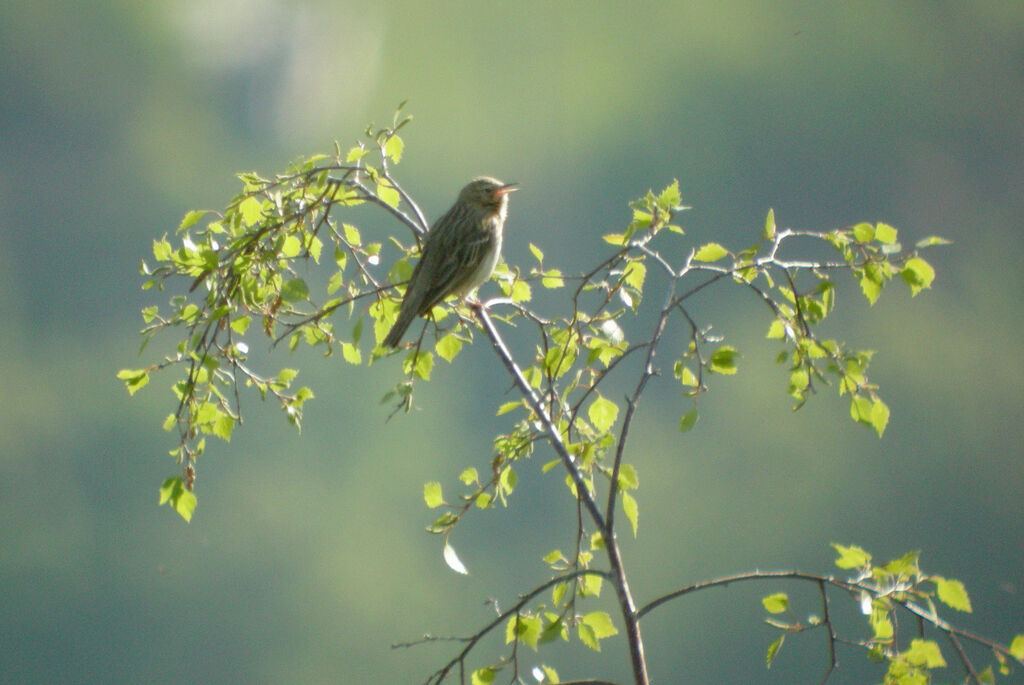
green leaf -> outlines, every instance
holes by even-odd
[[[130,396],[135,394],[139,390],[147,385],[149,381],[149,372],[145,369],[136,370],[128,369],[123,369],[117,372],[117,378],[124,381]]]
[[[444,504],[441,483],[434,481],[425,483],[423,492],[424,500],[428,508],[436,508]]]
[[[292,258],[298,255],[301,251],[302,247],[300,239],[296,235],[292,234],[285,237],[280,248],[281,255],[286,258]]]
[[[611,233],[603,235],[602,237],[604,241],[610,244],[618,246],[625,246],[628,242],[628,238],[625,234]]]
[[[886,609],[876,608],[872,610],[870,621],[873,633],[873,638],[884,642],[891,640],[894,634],[894,627]]]
[[[770,208],[766,217],[764,228],[762,234],[763,240],[772,241],[776,238],[777,230],[775,219],[774,210]],[[781,647],[781,641],[779,641]]]
[[[579,578],[579,590],[581,596],[590,597],[596,597],[600,596],[601,591],[603,584],[603,577],[596,575],[587,574]]]
[[[934,270],[929,263],[918,257],[908,260],[901,271],[901,275],[905,283],[909,286],[912,295],[916,296],[921,290],[930,288],[935,276]]]
[[[381,180],[376,187],[376,194],[379,199],[386,204],[397,209],[401,199],[399,192],[387,181]]]
[[[839,554],[839,558],[835,561],[835,565],[840,568],[844,569],[865,568],[870,566],[871,562],[871,555],[861,548],[857,546],[846,546],[835,543],[830,544]]]
[[[565,563],[566,559],[560,550],[556,549],[550,552],[541,559],[548,565],[553,565],[557,563]],[[557,600],[554,604],[558,604]]]
[[[778,654],[784,642],[785,637],[785,633],[783,633],[771,643],[766,653],[766,668],[770,668],[774,659]]]
[[[435,346],[435,350],[441,358],[450,363],[460,351],[463,344],[461,340],[453,334],[449,333],[439,340]]]
[[[882,283],[866,274],[860,277],[859,282],[863,293],[871,305],[875,304],[879,297],[882,290]]]
[[[384,147],[384,151],[386,156],[391,158],[395,163],[399,163],[401,159],[404,148],[404,141],[397,135],[391,135],[387,140]]]
[[[197,503],[197,499],[194,494],[185,488],[181,476],[166,479],[160,489],[160,504],[168,503],[186,522],[190,522]]]
[[[468,467],[459,475],[459,479],[463,484],[468,485],[478,482],[479,478],[477,469],[473,467]]]
[[[875,399],[872,404],[869,421],[871,426],[875,429],[879,437],[882,437],[887,426],[890,415],[890,411],[887,405],[881,399]]]
[[[856,241],[863,243],[871,242],[874,238],[875,234],[875,227],[868,223],[859,223],[853,227],[853,234]]]
[[[232,330],[240,335],[244,335],[248,329],[251,322],[251,317],[247,315],[243,315],[235,318],[231,321],[230,327]]]
[[[886,244],[894,244],[897,240],[898,230],[889,225],[883,223],[879,223],[875,226],[874,233],[874,239],[879,242]]]
[[[620,467],[618,480],[620,489],[627,490],[636,489],[639,485],[638,480],[638,476],[634,467],[628,463],[623,463]]]
[[[592,627],[583,623],[579,623],[577,626],[577,633],[579,638],[583,644],[595,651],[600,651],[600,645]]]
[[[930,236],[918,241],[915,246],[918,248],[923,248],[938,245],[947,245],[952,243],[952,241],[946,239],[938,236]]]
[[[638,522],[638,505],[636,500],[629,492],[622,492],[621,495],[623,511],[631,526],[634,537],[637,538]]]
[[[192,210],[187,212],[179,225],[177,232],[183,232],[198,222],[207,212],[207,210]]]
[[[346,242],[350,245],[356,247],[361,246],[361,236],[357,227],[347,223],[343,223],[343,229]],[[339,268],[344,268],[343,265],[339,264]],[[336,262],[337,260],[337,253],[336,255]]]
[[[154,257],[158,262],[170,261],[173,253],[172,247],[165,237],[160,240],[153,242],[153,251]]]
[[[568,589],[568,584],[564,582],[560,582],[555,585],[552,590],[552,604],[556,607],[560,605],[565,596]]]
[[[522,406],[523,404],[522,400],[517,400],[502,404],[499,408],[496,414],[497,416],[501,416]]]
[[[581,617],[581,623],[592,628],[597,639],[604,639],[618,634],[609,614],[603,611],[598,611],[586,614]]]
[[[736,360],[739,356],[738,350],[730,346],[722,346],[713,352],[709,361],[709,371],[725,375],[734,375],[737,371]]]
[[[543,287],[550,289],[560,288],[564,286],[564,280],[562,277],[562,272],[558,269],[550,269],[543,273],[541,281]]]
[[[928,669],[943,668],[947,666],[938,644],[932,640],[913,639],[909,648],[902,654],[910,664]]]
[[[346,159],[346,163],[357,162],[368,154],[370,150],[358,146],[350,149],[347,154]]]
[[[694,409],[683,415],[680,420],[679,429],[682,433],[688,431],[694,426],[698,419],[698,413],[697,409]]]
[[[699,248],[693,257],[694,261],[705,262],[716,262],[729,254],[727,250],[718,243],[712,242],[706,244]]]
[[[355,344],[348,342],[342,342],[342,355],[344,360],[348,363],[354,365],[361,365],[361,354],[359,349]]]
[[[1019,661],[1024,661],[1024,633],[1015,636],[1009,647],[1010,654]]]
[[[774,614],[783,613],[789,609],[789,602],[787,593],[777,593],[765,596],[761,599],[763,607],[770,613]]]
[[[403,371],[406,375],[413,373],[423,380],[429,380],[433,365],[433,353],[421,351],[413,351],[403,362]]]
[[[679,187],[678,180],[674,179],[673,183],[666,187],[659,195],[657,199],[657,207],[664,212],[670,212],[678,208],[682,202]]]
[[[935,576],[931,578],[936,584],[937,595],[940,601],[954,609],[961,611],[970,613],[972,610],[968,594],[964,585],[960,580],[948,579],[939,576]]]
[[[517,303],[526,302],[530,301],[532,298],[532,291],[528,283],[521,280],[517,280],[513,284],[509,294],[512,300]]]
[[[285,302],[292,303],[304,300],[309,296],[309,288],[303,279],[299,278],[295,278],[285,282],[281,288],[281,297]]]
[[[602,396],[598,396],[591,404],[588,409],[588,417],[590,421],[600,433],[604,433],[608,431],[614,423],[617,417],[619,409],[616,404],[607,399]]]
[[[496,675],[494,670],[488,667],[484,667],[473,672],[471,676],[471,685],[491,685],[494,681]]]
[[[542,251],[535,245],[532,242],[528,245],[531,252],[535,258],[539,262],[537,263],[542,263],[544,255]]]
[[[243,221],[246,226],[253,226],[259,223],[262,218],[262,202],[254,196],[249,196],[239,204],[238,209]]]
[[[226,442],[230,442],[232,433],[235,423],[235,419],[220,411],[219,414],[212,423],[210,431],[213,435],[222,439]]]
[[[627,264],[624,270],[623,277],[624,282],[639,291],[643,290],[646,273],[646,267],[643,262],[637,261],[632,261]]]

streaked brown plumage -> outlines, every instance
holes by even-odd
[[[455,203],[432,227],[426,236],[421,255],[406,289],[398,318],[383,342],[385,347],[396,347],[415,318],[424,315],[450,295],[466,296],[489,278],[500,256],[503,228],[507,212],[508,194],[516,189],[514,184],[505,184],[493,178],[481,177],[472,181],[461,190]]]

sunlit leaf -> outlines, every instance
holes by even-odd
[[[870,566],[872,556],[861,548],[857,546],[846,546],[831,542],[831,546],[839,553],[839,557],[834,561],[836,566],[843,569],[848,569],[861,568]]]
[[[948,579],[939,576],[935,576],[931,578],[936,584],[937,595],[940,601],[957,610],[965,612],[972,612],[970,600],[964,584],[960,580]]]
[[[443,505],[444,501],[442,493],[442,487],[440,483],[435,481],[425,483],[423,494],[425,503],[428,508],[436,508]]]
[[[693,257],[694,261],[705,262],[716,262],[729,254],[727,250],[718,243],[712,242],[706,244],[699,248]]]
[[[762,604],[766,611],[773,614],[783,613],[789,609],[789,601],[787,593],[777,593],[761,597]]]
[[[446,542],[443,552],[443,557],[446,564],[454,571],[460,574],[467,575],[469,573],[467,569],[461,561],[453,547],[448,543]]]
[[[619,410],[617,405],[606,398],[599,396],[591,404],[588,410],[588,418],[597,430],[602,433],[607,432],[615,422]]]

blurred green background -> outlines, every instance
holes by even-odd
[[[300,437],[271,406],[243,397],[248,418],[229,445],[214,444],[199,465],[199,507],[190,526],[156,502],[158,484],[178,470],[166,453],[174,439],[159,427],[174,402],[165,375],[130,401],[114,371],[138,365],[139,307],[165,300],[139,290],[138,261],[190,208],[219,208],[238,188],[233,173],[253,169],[270,176],[296,157],[352,143],[368,122],[387,123],[401,99],[415,117],[398,177],[435,218],[469,177],[484,173],[523,184],[512,200],[505,257],[528,264],[528,241],[545,249],[546,263],[571,272],[591,263],[603,249],[598,236],[625,226],[628,201],[677,177],[690,212],[680,218],[693,245],[713,239],[738,249],[753,242],[771,205],[781,226],[819,230],[880,219],[898,227],[905,245],[935,233],[956,241],[927,255],[939,272],[934,288],[914,300],[896,283],[869,309],[854,283],[845,281],[831,333],[879,350],[871,370],[893,412],[884,440],[849,422],[846,403],[823,391],[794,415],[765,333],[765,308],[727,289],[709,294],[696,310],[744,352],[739,376],[715,379],[697,428],[682,437],[674,430],[682,407],[671,382],[649,394],[629,458],[640,471],[641,538],[624,542],[634,592],[641,602],[688,582],[759,567],[831,572],[831,541],[861,544],[882,559],[920,548],[924,569],[966,582],[976,611],[959,622],[1005,642],[1024,629],[1024,446],[1022,308],[1024,301],[1024,6],[1017,2],[772,3],[364,3],[261,0],[73,3],[41,1],[0,5],[0,373],[8,387],[0,420],[0,582],[0,681],[15,683],[83,682],[418,683],[455,652],[451,643],[392,650],[391,642],[472,631],[492,614],[487,597],[504,605],[547,576],[540,555],[571,543],[572,513],[559,474],[540,475],[544,449],[520,469],[521,485],[510,508],[471,517],[452,539],[472,575],[459,577],[445,567],[421,497],[423,482],[440,479],[450,494],[463,467],[488,468],[491,437],[509,425],[493,409],[507,399],[504,373],[484,345],[463,354],[455,368],[442,364],[418,396],[418,411],[389,422],[378,399],[401,375],[396,361],[361,370],[307,352],[273,358],[274,367],[298,365],[316,393]],[[814,588],[763,586],[701,593],[657,610],[645,623],[652,677],[656,683],[817,682],[828,660],[822,634],[791,639],[770,672],[762,660],[773,633],[761,623],[760,594],[789,588],[801,616],[818,610]],[[563,676],[628,679],[628,659],[622,642],[608,642],[601,654],[559,645],[544,656]],[[835,682],[877,682],[881,673],[858,653],[844,650]]]

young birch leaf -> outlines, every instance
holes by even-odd
[[[460,351],[462,346],[462,341],[456,336],[452,334],[447,334],[437,342],[435,349],[438,355],[450,363]]]
[[[909,663],[929,669],[942,668],[947,666],[938,644],[930,640],[912,639],[910,647],[903,653]]]
[[[359,348],[352,343],[344,342],[342,345],[343,359],[348,363],[354,365],[361,365],[361,354]]]
[[[1024,661],[1024,633],[1015,636],[1010,645],[1009,650],[1012,656],[1020,661]]]
[[[288,281],[283,284],[281,290],[281,297],[285,302],[292,303],[304,300],[309,296],[309,289],[304,280],[300,278],[296,278]]]
[[[835,561],[835,565],[842,569],[864,568],[870,566],[871,560],[871,555],[861,548],[857,546],[846,546],[835,543],[830,544],[839,554],[839,558]]]
[[[484,667],[476,670],[471,675],[471,685],[491,685],[494,681],[496,675],[494,670],[488,667]]]
[[[688,431],[696,424],[698,417],[698,413],[696,409],[694,409],[683,415],[680,420],[679,429],[682,433]]]
[[[862,291],[869,303],[869,304],[873,305],[878,299],[882,290],[882,283],[874,280],[870,277],[864,274],[859,280]]]
[[[783,644],[785,636],[784,632],[774,641],[770,645],[766,653],[766,668],[770,668],[774,659],[777,655]]]
[[[954,609],[961,611],[970,613],[972,610],[970,601],[965,587],[961,581],[935,576],[932,579],[936,584],[937,593],[939,600]]]
[[[896,242],[898,233],[897,229],[887,224],[880,223],[875,226],[875,232],[874,237],[876,241],[886,244],[892,244]]]
[[[641,262],[635,261],[630,263],[625,267],[623,279],[625,283],[633,287],[638,291],[642,292],[646,274],[646,266]]]
[[[777,231],[775,220],[774,211],[772,207],[769,211],[766,217],[764,228],[762,234],[762,238],[765,240],[772,241],[775,239]],[[781,645],[781,641],[777,641]]]
[[[729,254],[727,250],[720,244],[713,242],[704,245],[698,249],[694,256],[694,261],[705,262],[716,262]]]
[[[887,405],[878,398],[872,404],[870,415],[870,422],[880,438],[882,437],[888,422],[890,415],[890,411]]]
[[[404,148],[404,141],[397,135],[391,135],[388,139],[384,146],[385,154],[389,157],[396,163],[400,162]]]
[[[590,421],[599,432],[604,433],[608,431],[614,423],[617,417],[618,411],[617,405],[606,398],[599,396],[588,408],[588,417]]]
[[[255,196],[250,196],[241,202],[238,207],[239,212],[245,225],[250,226],[256,225],[262,219],[262,203]]]
[[[293,235],[288,235],[281,244],[280,251],[282,256],[288,258],[292,258],[298,255],[301,251],[302,247],[301,242],[297,236]]]
[[[787,593],[775,593],[762,598],[762,604],[766,611],[773,614],[783,613],[789,609],[789,602]]]
[[[440,506],[444,504],[442,492],[442,487],[440,483],[435,481],[427,482],[424,486],[424,499],[427,506],[432,509]]]
[[[638,505],[636,500],[629,492],[622,492],[621,495],[623,510],[625,515],[631,526],[634,537],[637,538],[638,522]]]
[[[558,269],[550,269],[544,273],[541,281],[544,288],[551,289],[560,288],[564,286],[564,280],[562,277],[562,272]]]
[[[867,243],[872,241],[875,236],[875,227],[868,223],[860,223],[853,227],[853,234],[855,240],[861,243]]]
[[[538,262],[538,263],[542,263],[544,255],[542,251],[535,245],[531,242],[528,246],[532,254]]]
[[[581,619],[582,624],[587,625],[592,628],[597,639],[602,639],[616,635],[618,632],[613,623],[609,614],[603,611],[599,611],[586,614]]]
[[[713,352],[710,359],[709,371],[725,375],[732,375],[737,373],[736,360],[739,356],[738,350],[730,346],[722,346]]]
[[[901,275],[904,281],[909,287],[913,296],[915,296],[923,289],[930,289],[935,276],[934,270],[928,262],[920,258],[916,257],[907,261],[902,270]]]

